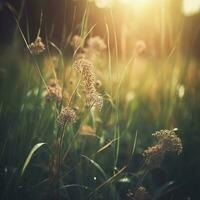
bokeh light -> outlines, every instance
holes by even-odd
[[[184,14],[184,15],[188,16],[196,14],[200,11],[200,0],[184,0],[183,3],[182,10]]]

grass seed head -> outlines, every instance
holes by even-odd
[[[32,54],[37,55],[41,53],[45,50],[45,46],[43,42],[42,41],[41,37],[38,36],[35,40],[33,44],[32,42],[29,46],[29,48]]]
[[[73,65],[74,69],[81,73],[85,92],[86,94],[86,105],[90,107],[96,107],[100,111],[103,105],[103,100],[102,98],[96,90],[95,85],[96,84],[95,75],[93,71],[94,69],[94,67],[91,61],[87,59],[82,58],[80,59],[76,59]]]
[[[58,121],[63,124],[67,124],[74,123],[76,120],[76,114],[74,110],[68,106],[64,108],[63,108],[60,113],[58,117]]]
[[[145,163],[151,168],[153,168],[160,167],[160,166],[162,162],[164,157],[164,153],[162,149],[162,146],[158,144],[158,145],[153,146],[148,148],[144,151],[143,155],[145,158]]]
[[[89,48],[96,51],[100,52],[106,49],[107,47],[104,41],[98,36],[94,36],[96,37],[92,37],[87,40],[87,42],[88,48]]]
[[[176,134],[173,130],[162,130],[155,132],[153,135],[158,141],[160,145],[161,143],[163,151],[165,152],[169,151],[172,152],[176,152],[178,155],[182,153],[182,149],[183,149],[181,140]]]
[[[154,146],[148,148],[144,151],[143,156],[145,157],[145,161],[146,163],[150,168],[159,167],[164,158],[165,153],[168,152],[175,152],[178,156],[181,152],[182,154],[182,149],[183,149],[181,140],[176,134],[173,130],[161,130],[156,132],[152,135],[158,140],[158,144]]]
[[[74,50],[80,47],[81,47],[81,45],[83,41],[83,40],[80,36],[76,35],[74,35],[71,40],[70,44],[73,48]]]
[[[54,101],[58,101],[59,103],[62,99],[62,89],[59,85],[56,80],[50,80],[48,86],[48,88],[47,93],[45,97],[47,102]]]

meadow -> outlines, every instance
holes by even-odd
[[[1,50],[0,61],[0,200],[7,200],[33,200],[37,199],[60,200],[161,200],[198,200],[200,195],[199,189],[200,167],[199,153],[200,137],[199,133],[200,127],[199,119],[200,115],[200,62],[193,52],[192,45],[185,48],[184,43],[195,44],[199,35],[199,27],[192,27],[198,31],[191,35],[186,35],[185,15],[176,12],[179,7],[171,6],[172,0],[167,3],[161,0],[157,0],[154,4],[146,6],[142,3],[131,5],[115,5],[105,4],[112,1],[98,1],[81,4],[82,14],[78,6],[73,8],[73,14],[70,19],[71,27],[68,23],[62,24],[63,30],[61,36],[54,41],[51,31],[47,31],[45,23],[51,23],[43,11],[38,8],[37,12],[37,30],[31,34],[31,23],[25,20],[22,13],[26,13],[26,7],[21,6],[20,14],[11,3],[5,3],[4,7],[10,14],[15,24],[15,30],[11,42]],[[75,19],[81,16],[80,20]]]

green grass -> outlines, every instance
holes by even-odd
[[[195,199],[198,192],[195,185],[198,185],[198,168],[200,164],[198,146],[200,142],[199,135],[199,103],[200,97],[199,92],[199,62],[183,56],[178,50],[160,58],[153,58],[149,56],[132,56],[124,61],[118,56],[116,60],[109,42],[109,28],[106,24],[107,50],[96,58],[94,70],[97,78],[103,84],[97,91],[103,95],[104,103],[101,112],[85,107],[85,101],[82,89],[79,81],[82,75],[76,73],[72,67],[73,59],[73,51],[70,56],[63,53],[65,49],[59,49],[53,42],[46,40],[46,53],[37,56],[29,54],[27,49],[27,56],[23,51],[23,41],[19,39],[21,35],[16,38],[13,45],[7,49],[1,59],[0,84],[0,173],[1,177],[0,186],[0,199],[78,199],[82,200],[103,199],[115,200],[128,199],[126,195],[129,189],[133,189],[144,185],[152,195],[152,199],[182,199],[190,196]],[[177,158],[172,154],[167,154],[160,169],[147,171],[142,153],[148,147],[156,143],[151,134],[157,130],[178,128],[178,134],[183,143],[183,154]],[[77,121],[73,124],[63,126],[58,121],[58,115],[65,101],[48,103],[45,100],[45,93],[48,82],[53,77],[57,77],[61,86],[64,86],[62,92],[68,92],[74,94],[71,105],[73,107],[78,106],[77,115]],[[88,28],[88,14],[86,9],[80,34],[85,41],[96,27]],[[58,61],[58,65],[52,62],[52,54],[50,46],[55,50]],[[92,135],[88,129],[86,134],[80,133],[83,125],[93,130]],[[181,85],[184,90],[183,96],[179,95]],[[71,87],[70,82],[71,78],[75,84]],[[190,174],[197,173],[195,177]]]

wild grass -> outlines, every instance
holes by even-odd
[[[185,163],[190,161],[192,166],[192,159],[188,160],[189,151],[198,152],[194,146],[190,147],[198,137],[189,134],[198,132],[199,90],[199,74],[198,63],[191,59],[184,58],[177,47],[172,48],[169,54],[158,57],[148,56],[146,44],[140,41],[135,47],[133,55],[119,55],[118,50],[120,46],[117,42],[117,31],[114,27],[114,51],[111,45],[111,27],[105,22],[106,35],[104,39],[92,35],[96,25],[89,26],[89,14],[86,8],[83,17],[81,29],[74,42],[72,32],[67,39],[67,47],[71,52],[70,56],[65,54],[63,50],[45,36],[41,37],[42,21],[42,14],[38,33],[31,43],[27,40],[18,18],[14,15],[21,40],[20,45],[13,44],[1,59],[2,66],[0,94],[1,98],[0,103],[1,138],[0,143],[0,166],[1,174],[0,195],[1,199],[104,199],[114,200],[127,199],[133,200],[146,199],[180,199],[192,196],[191,189],[186,193],[180,196],[179,191],[183,184],[190,184],[189,175],[182,179],[183,174],[190,167]],[[162,130],[155,134],[156,140],[150,135],[158,130]],[[20,50],[23,43],[27,53]],[[185,170],[179,170],[185,165]],[[162,42],[165,37],[161,34]],[[176,158],[175,153],[180,154]],[[111,15],[114,21],[113,13]]]

